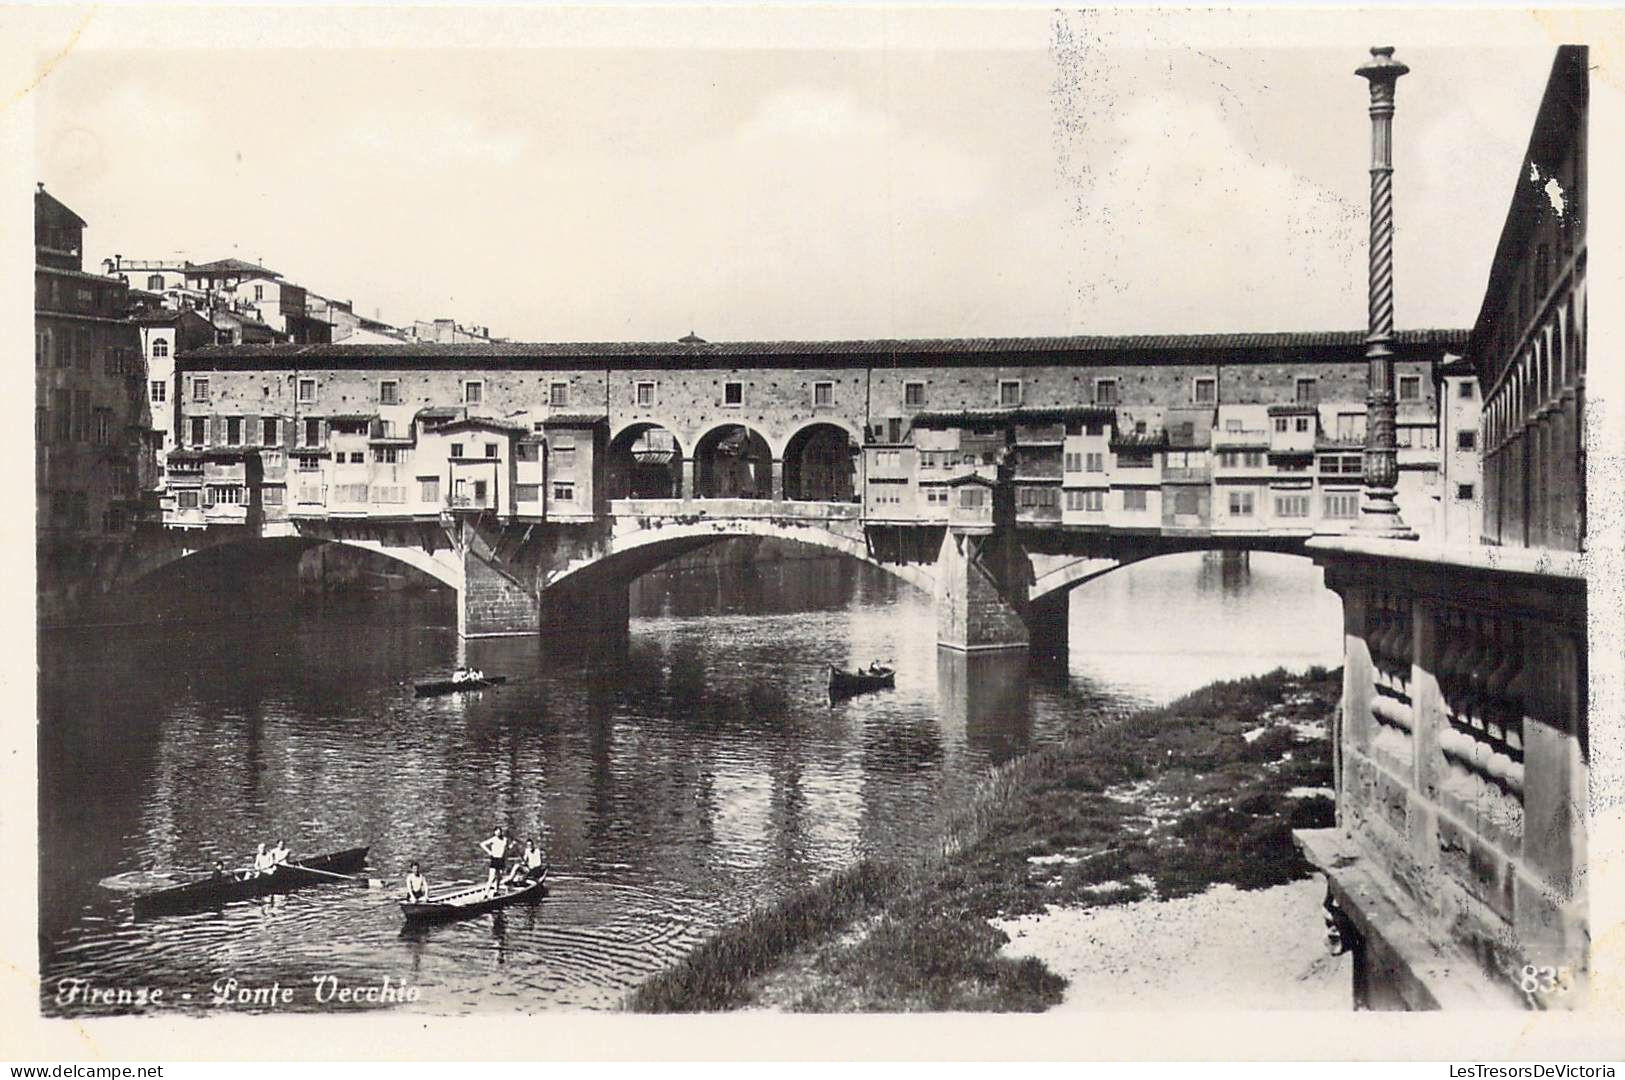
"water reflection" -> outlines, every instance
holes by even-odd
[[[1216,677],[1287,663],[1335,662],[1340,639],[1336,603],[1306,562],[1255,557],[1246,577],[1194,560],[1165,559],[1101,578],[1074,594],[1068,668],[1029,667],[1023,655],[938,651],[930,600],[852,562],[788,563],[653,577],[638,585],[631,634],[617,644],[549,638],[458,641],[439,603],[377,599],[218,624],[44,636],[41,649],[41,938],[47,1012],[56,980],[68,976],[165,986],[202,995],[213,980],[237,975],[304,987],[320,971],[353,983],[408,980],[423,992],[408,1008],[437,1012],[607,1006],[722,923],[862,855],[915,853],[972,792],[988,766],[1148,701],[1164,700]],[[304,854],[370,842],[371,874],[396,882],[416,859],[436,889],[484,875],[477,844],[496,823],[543,839],[555,871],[543,902],[404,935],[395,892],[337,883],[208,913],[135,922],[127,896],[97,887],[102,877],[139,869],[235,865],[260,841],[284,835]],[[895,661],[896,688],[828,704],[827,664],[855,667],[879,656]],[[510,677],[504,687],[417,700],[410,683],[461,661]]]
[[[1031,739],[1031,720],[1029,700],[1030,666],[1038,666],[1020,651],[966,652],[939,648],[937,658],[938,706],[945,729],[961,731],[968,747],[986,755],[990,763],[997,765],[1028,750]]]

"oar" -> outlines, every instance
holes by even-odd
[[[380,879],[356,875],[341,874],[307,866],[293,862],[289,862],[282,865],[308,872],[333,878],[358,883],[364,883],[370,888],[381,888],[389,883]]]
[[[137,891],[173,887],[178,883],[195,881],[204,878],[209,870],[176,869],[131,870],[106,877],[97,882],[102,888],[118,891]]]

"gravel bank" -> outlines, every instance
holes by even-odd
[[[1349,1010],[1351,1006],[1351,959],[1326,955],[1321,908],[1324,886],[1319,877],[1259,890],[1242,891],[1224,884],[1200,894],[1172,900],[1147,899],[1117,906],[1086,908],[1053,907],[1042,914],[992,921],[1012,939],[1002,953],[1012,958],[1033,957],[1069,981],[1059,1010]]]

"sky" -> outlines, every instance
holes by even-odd
[[[711,340],[980,336],[1364,328],[1369,145],[1366,83],[1353,74],[1372,39],[1355,33],[1294,48],[1151,34],[1119,42],[1085,15],[1028,11],[1000,17],[997,34],[959,33],[871,48],[790,34],[758,44],[492,47],[77,48],[54,64],[35,90],[36,177],[87,220],[87,265],[106,257],[253,258],[311,289],[392,323],[447,316],[517,340],[672,340],[692,330]],[[1413,72],[1401,80],[1395,125],[1398,325],[1404,327],[1472,325],[1554,49],[1536,35],[1493,50],[1435,43],[1398,50]]]

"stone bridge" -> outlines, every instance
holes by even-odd
[[[730,537],[766,537],[815,546],[868,563],[934,597],[940,644],[965,651],[1024,648],[1057,655],[1065,653],[1070,590],[1122,566],[1166,554],[1215,549],[1302,551],[1304,535],[1223,536],[1105,529],[1089,531],[1018,527],[1008,518],[992,529],[866,522],[859,503],[742,499],[628,499],[609,502],[609,513],[584,523],[517,522],[469,513],[424,520],[309,518],[236,527],[156,530],[143,536],[97,574],[99,592],[110,593],[205,550],[229,544],[262,543],[339,544],[403,563],[457,593],[458,633],[469,638],[553,632],[625,633],[629,583],[674,558]]]

